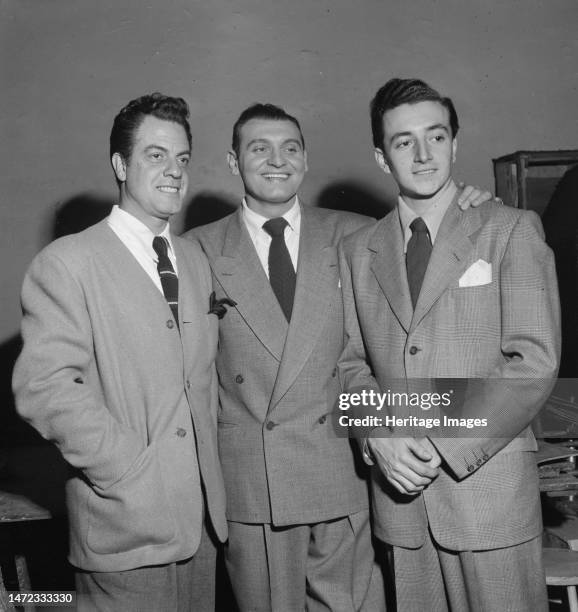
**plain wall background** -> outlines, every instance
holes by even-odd
[[[225,160],[233,124],[240,111],[257,100],[280,104],[301,120],[309,153],[309,172],[301,194],[311,204],[340,198],[353,210],[364,200],[385,207],[395,194],[391,181],[378,170],[373,158],[367,107],[376,89],[392,76],[421,77],[454,99],[462,126],[458,139],[457,178],[493,189],[491,158],[522,149],[578,149],[578,2],[574,0],[405,0],[295,0],[291,3],[261,0],[98,0],[0,0],[1,131],[0,172],[2,287],[0,341],[4,346],[18,331],[20,316],[18,295],[24,272],[34,255],[55,236],[54,220],[64,207],[87,217],[115,199],[116,189],[108,158],[108,136],[114,116],[129,99],[155,90],[184,97],[191,105],[194,148],[189,207],[174,223],[179,232],[195,212],[190,206],[207,206],[216,196],[235,203],[241,193],[240,182],[229,175]]]

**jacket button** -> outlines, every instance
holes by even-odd
[[[189,380],[188,381],[187,379],[186,384],[187,389],[190,389],[191,388],[191,384]]]
[[[181,438],[185,437],[187,433],[185,429],[181,428],[178,428],[176,431],[176,435]]]
[[[268,421],[266,425],[266,429],[270,431],[274,429],[277,425],[276,423],[272,421]]]
[[[235,377],[235,382],[239,384],[242,384],[244,381],[243,375],[239,374]]]
[[[474,471],[475,467],[472,465],[468,465],[467,470],[467,471],[471,473],[472,472]]]
[[[336,377],[337,373],[337,368],[334,368],[332,372],[332,377]]]
[[[167,328],[172,329],[174,326],[174,321],[172,320],[167,320],[166,324]]]
[[[318,419],[318,423],[320,424],[324,424],[325,423],[327,418],[325,414]]]
[[[410,355],[414,355],[417,354],[420,349],[419,348],[415,346],[411,346],[409,350]]]

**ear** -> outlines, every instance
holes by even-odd
[[[374,151],[375,158],[378,165],[386,174],[391,174],[391,171],[389,165],[383,152],[380,148],[375,148]]]
[[[113,154],[111,161],[115,174],[118,180],[122,182],[126,181],[126,165],[125,161],[119,152]]]
[[[308,170],[308,162],[307,151],[304,151],[304,169],[306,173]]]
[[[455,137],[452,142],[452,163],[455,163],[456,161],[457,144],[457,140]]]
[[[230,170],[232,174],[236,176],[240,174],[238,164],[237,154],[232,150],[227,153],[227,162]]]

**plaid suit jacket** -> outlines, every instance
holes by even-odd
[[[345,239],[340,252],[348,342],[340,363],[340,373],[346,390],[361,387],[384,391],[397,380],[426,379],[477,379],[474,392],[466,396],[465,413],[488,420],[490,433],[483,438],[449,436],[432,439],[443,459],[441,474],[417,497],[400,495],[391,488],[375,466],[371,473],[376,535],[394,545],[417,548],[423,543],[428,524],[437,543],[451,550],[480,550],[512,545],[533,538],[541,529],[538,487],[534,456],[535,440],[528,426],[546,399],[558,367],[560,344],[558,292],[552,254],[544,242],[540,220],[534,213],[490,204],[463,212],[453,203],[448,209],[438,233],[416,308],[412,309],[406,273],[401,226],[397,209],[371,228],[364,228]],[[480,258],[491,265],[492,281],[476,286],[460,286],[459,279]]]

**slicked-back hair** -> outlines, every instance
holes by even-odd
[[[383,119],[386,112],[404,104],[413,104],[425,101],[431,101],[438,102],[448,110],[452,138],[456,137],[459,127],[458,117],[453,102],[449,97],[445,97],[422,80],[393,78],[379,89],[370,103],[370,113],[373,141],[374,147],[384,150],[384,132]]]
[[[248,122],[253,119],[284,121],[290,121],[298,128],[300,135],[302,147],[305,148],[304,137],[298,120],[293,116],[289,114],[282,108],[269,103],[255,103],[243,111],[235,123],[233,129],[232,148],[236,155],[239,156],[240,150],[241,128]]]
[[[189,109],[185,100],[179,97],[172,97],[156,92],[135,99],[129,102],[115,117],[110,136],[110,158],[117,152],[127,163],[130,159],[133,147],[135,134],[145,117],[150,115],[159,119],[177,123],[183,127],[186,133],[190,149],[192,145],[192,137],[189,122]]]

